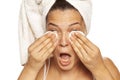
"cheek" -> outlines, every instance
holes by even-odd
[[[56,57],[58,56],[59,50],[58,46],[57,45],[53,53],[53,56]]]

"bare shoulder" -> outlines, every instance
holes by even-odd
[[[104,60],[104,63],[107,69],[110,71],[111,75],[113,75],[114,79],[115,78],[117,79],[115,80],[120,79],[120,74],[118,69],[110,58],[105,57],[103,60]]]
[[[117,71],[119,70],[117,68],[111,59],[107,57],[105,57],[103,58],[104,62],[104,63],[106,67],[112,69],[113,71],[113,69]]]

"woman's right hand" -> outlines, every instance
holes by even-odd
[[[45,62],[50,56],[51,54],[52,56],[52,53],[54,50],[57,44],[57,40],[56,36],[53,32],[49,32],[43,36],[39,38],[32,44],[30,46],[28,49],[29,55],[28,61],[26,65],[33,69],[34,70],[35,70],[39,71],[43,66]]]

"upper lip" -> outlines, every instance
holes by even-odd
[[[70,56],[71,58],[71,55],[70,54],[65,52],[62,52],[58,55],[60,56],[64,54]]]

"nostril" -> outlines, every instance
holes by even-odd
[[[61,40],[60,41],[60,45],[63,47],[68,46],[68,40],[64,39],[63,39]]]
[[[63,47],[65,47],[69,45],[67,44],[62,43],[62,44],[59,45]]]

